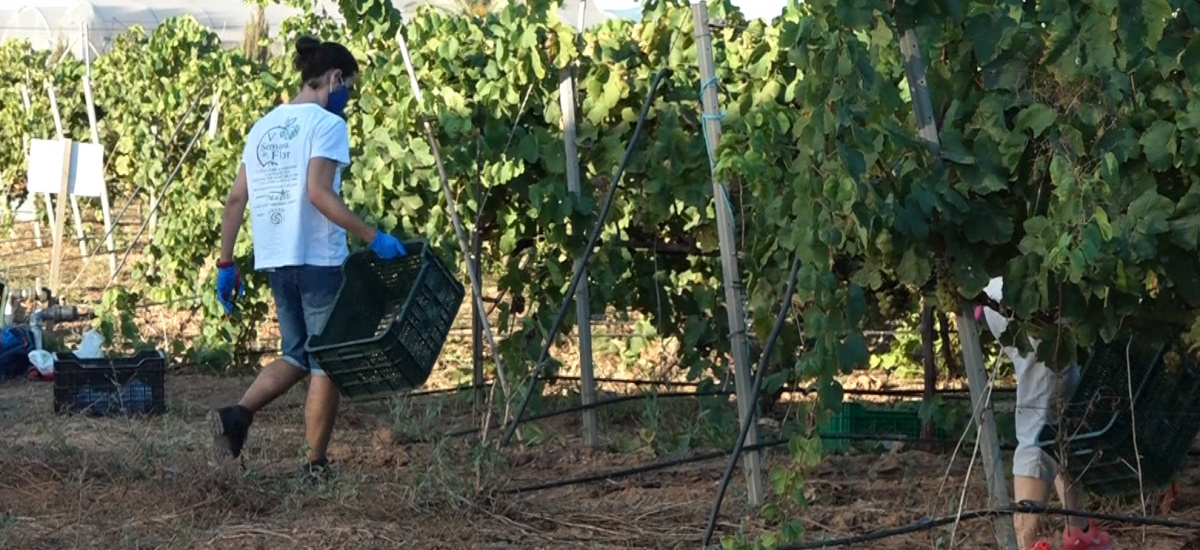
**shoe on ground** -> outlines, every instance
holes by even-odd
[[[247,438],[249,429],[253,419],[253,414],[247,409],[239,405],[231,405],[217,410],[214,428],[215,434],[214,438],[218,445],[223,447],[229,451],[233,458],[239,457]]]
[[[1112,546],[1110,535],[1096,525],[1094,521],[1089,519],[1087,530],[1082,530],[1068,524],[1063,533],[1063,550],[1110,550]]]
[[[1039,539],[1035,544],[1026,550],[1052,550],[1052,549],[1048,542],[1043,539]]]

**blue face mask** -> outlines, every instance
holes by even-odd
[[[350,94],[350,90],[342,80],[340,88],[330,93],[327,104],[325,108],[335,115],[342,116],[345,108],[349,100]]]

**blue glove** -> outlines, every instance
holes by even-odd
[[[227,314],[232,314],[234,306],[233,301],[238,297],[244,295],[244,291],[236,265],[231,262],[227,264],[218,263],[217,288],[217,298],[224,308]]]
[[[377,229],[375,237],[370,244],[371,250],[375,252],[381,259],[388,260],[407,255],[407,252],[402,244],[393,236]]]

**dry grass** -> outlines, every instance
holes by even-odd
[[[402,431],[438,432],[439,426],[471,421],[470,404],[462,398],[434,396],[347,406],[339,420],[331,457],[337,465],[338,478],[326,486],[311,488],[297,480],[302,440],[300,391],[296,390],[263,412],[256,421],[243,464],[214,460],[205,411],[237,395],[249,380],[177,375],[169,379],[170,413],[151,419],[90,418],[52,415],[50,384],[18,382],[0,386],[0,497],[7,513],[0,525],[0,542],[6,548],[195,548],[311,547],[329,548],[410,545],[421,548],[597,547],[662,548],[698,536],[699,518],[712,488],[694,482],[719,477],[718,464],[663,475],[676,483],[644,489],[635,481],[563,489],[525,496],[500,496],[498,490],[639,461],[639,456],[581,452],[574,441],[531,448],[515,446],[502,452],[477,448],[469,438],[406,445],[398,443]],[[572,422],[566,419],[553,428],[566,430]]]
[[[296,480],[302,454],[302,388],[295,389],[260,414],[241,464],[215,460],[206,412],[237,397],[249,383],[249,377],[214,377],[174,370],[167,377],[168,413],[152,419],[95,419],[51,414],[51,384],[14,381],[0,385],[0,547],[11,549],[209,548],[222,549],[290,548],[480,548],[697,548],[726,462],[714,460],[641,475],[523,494],[501,492],[536,483],[645,464],[678,450],[709,450],[705,431],[712,429],[695,400],[636,401],[608,408],[601,413],[603,440],[599,450],[583,449],[579,414],[530,423],[527,442],[499,450],[476,446],[474,437],[446,438],[438,434],[481,424],[468,393],[345,404],[330,452],[338,477],[323,487],[310,487]],[[807,476],[808,509],[796,512],[811,538],[845,536],[953,512],[967,464],[957,460],[948,489],[938,493],[948,456],[901,449],[887,454],[828,458]],[[607,352],[597,352],[598,376],[647,377],[663,374],[673,355],[657,344],[632,361]],[[739,474],[725,501],[718,535],[755,534],[775,527],[746,508]],[[203,319],[148,307],[141,317],[145,335],[169,340],[194,334]],[[460,382],[470,366],[469,330],[453,334],[431,388]],[[79,278],[77,299],[85,302],[108,281],[107,260],[101,256],[85,267],[75,259],[63,271]],[[1142,546],[1142,530],[1113,528],[1114,535],[1128,548],[1177,549],[1188,534],[1149,530]],[[49,248],[10,243],[0,246],[1,262],[9,266],[43,261],[48,273]],[[947,548],[947,529],[895,538],[866,548]],[[1200,518],[1200,498],[1189,492],[1200,472],[1188,470],[1173,509],[1176,516]],[[991,547],[987,522],[968,522],[958,527],[959,547]],[[877,388],[910,385],[873,374],[846,378],[847,387]],[[975,469],[967,491],[966,508],[986,506],[981,467]],[[569,342],[555,350],[568,375],[577,371],[574,346]],[[83,323],[64,323],[53,328],[69,345],[84,331]],[[566,383],[546,403],[552,409],[575,404]],[[15,286],[30,286],[33,276],[30,269],[6,275]],[[779,448],[765,454],[770,465],[785,466],[789,458]],[[618,325],[603,328],[617,342],[628,328]],[[469,306],[464,304],[457,326],[469,327]],[[604,391],[623,392],[629,388],[610,384]],[[260,338],[270,341],[268,326]]]
[[[537,445],[516,445],[501,450],[477,448],[471,438],[436,438],[427,444],[402,443],[405,433],[435,434],[477,421],[465,396],[429,396],[347,405],[339,419],[331,452],[338,477],[325,486],[309,487],[296,479],[302,449],[301,388],[266,409],[256,421],[243,462],[214,461],[205,412],[239,394],[249,379],[183,375],[168,378],[169,413],[151,419],[96,419],[50,414],[51,384],[13,382],[0,388],[0,546],[13,549],[56,548],[696,548],[725,462],[719,459],[658,472],[524,494],[506,494],[501,491],[545,481],[625,468],[654,460],[644,454],[582,449],[578,439],[578,418],[566,417],[538,422],[543,430],[562,435]],[[901,449],[884,455],[831,456],[809,473],[805,494],[811,506],[799,515],[812,537],[850,535],[948,513],[957,506],[957,488],[937,493],[947,456]],[[745,509],[739,475],[724,506],[719,534],[756,533],[771,526]],[[892,539],[879,548],[945,548],[948,529]],[[1176,515],[1200,517],[1200,502],[1188,490],[1198,472],[1191,470],[1175,507]],[[960,548],[987,543],[986,521],[960,525]],[[1185,534],[1150,529],[1148,549],[1177,548]],[[642,426],[627,420],[604,425],[605,447]],[[978,467],[967,493],[967,508],[983,507],[987,499]],[[1140,529],[1113,529],[1120,541],[1141,543]],[[695,413],[695,403],[682,403],[665,415]],[[951,486],[963,477],[966,465],[960,459],[952,471]],[[776,450],[766,455],[770,464],[783,465],[789,459]]]

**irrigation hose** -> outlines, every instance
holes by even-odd
[[[630,379],[611,377],[596,377],[592,380],[598,383],[620,384],[640,386],[687,387],[696,388],[704,387],[706,383],[698,382],[640,379]],[[852,396],[897,397],[923,397],[925,390],[887,389],[875,390],[843,389],[842,394]],[[430,395],[436,395],[488,388],[495,382],[491,380],[486,380],[479,384],[467,384],[452,387],[415,391],[404,395],[407,397],[416,397]],[[935,395],[943,397],[968,399],[967,390],[952,389],[937,389]],[[546,382],[580,381],[582,377],[576,376],[555,375],[550,377],[541,377],[537,381]],[[790,389],[782,388],[777,392],[781,395],[807,395],[816,391],[805,388]],[[1014,388],[994,388],[992,394],[1016,393]]]
[[[751,387],[749,414],[743,420],[738,437],[719,486],[713,505],[709,521],[704,534],[703,545],[708,545],[716,525],[723,500],[750,429],[757,415],[755,406],[757,402],[770,355],[791,310],[791,301],[795,290],[797,274],[800,264],[799,258],[794,252],[786,289],[772,331],[764,344]]]
[[[557,410],[541,413],[519,420],[523,423],[601,408],[611,405],[648,398],[657,398],[666,399],[670,398],[705,397],[719,397],[731,395],[734,393],[726,390],[706,390],[693,392],[670,392],[639,394],[618,396],[589,403],[576,405]],[[466,428],[445,433],[443,437],[450,438],[461,437],[479,433],[478,428]],[[489,425],[489,429],[499,427],[494,425]],[[430,440],[422,440],[416,442],[430,442]]]
[[[609,481],[625,477],[667,469],[681,465],[708,461],[729,456],[732,451],[712,451],[701,454],[641,465],[626,469],[538,483],[517,488],[500,490],[499,494],[523,494],[599,481]],[[850,441],[893,442],[914,444],[931,443],[946,443],[942,441],[898,436],[845,434],[830,434],[818,433],[819,438]],[[790,438],[781,438],[776,440],[743,446],[742,452],[767,449],[788,444]],[[530,421],[539,418],[578,412],[572,409],[546,413],[526,420]],[[478,431],[474,429],[461,431],[457,435],[469,435]],[[1015,450],[1015,446],[1009,445],[1006,450]]]
[[[627,477],[697,462],[702,462],[726,456],[729,451],[714,451],[706,453],[657,462],[623,470],[564,479],[511,489],[500,490],[498,494],[516,494],[533,492],[555,488],[600,481],[608,481],[623,477]],[[761,450],[787,444],[789,439],[779,439],[745,447],[743,451]]]
[[[561,326],[582,277],[583,269],[587,264],[599,238],[600,231],[607,218],[626,167],[631,159],[643,130],[658,87],[662,79],[671,72],[669,68],[663,68],[656,75],[651,84],[649,92],[645,100],[632,137],[625,151],[609,189],[601,212],[593,227],[581,260],[576,263],[571,281],[555,319],[547,333],[546,340],[542,348],[533,373],[528,376],[529,381],[519,407],[509,424],[501,441],[501,445],[507,445],[511,439],[529,402],[534,387],[545,365],[555,335]]]
[[[704,386],[706,382],[639,379],[634,379],[595,377],[594,382],[650,386],[656,385],[680,387],[699,387]],[[890,389],[870,390],[847,388],[842,390],[843,395],[875,396],[884,397],[923,397],[925,390],[917,389]],[[959,389],[943,388],[935,390],[935,395],[946,397],[954,397],[969,398],[969,389]],[[795,394],[806,395],[817,391],[809,388],[780,388],[777,393],[789,395]],[[555,376],[541,378],[540,381],[579,381],[582,377],[569,375],[553,375]],[[993,395],[1000,394],[1015,394],[1015,388],[995,388],[991,390]]]

